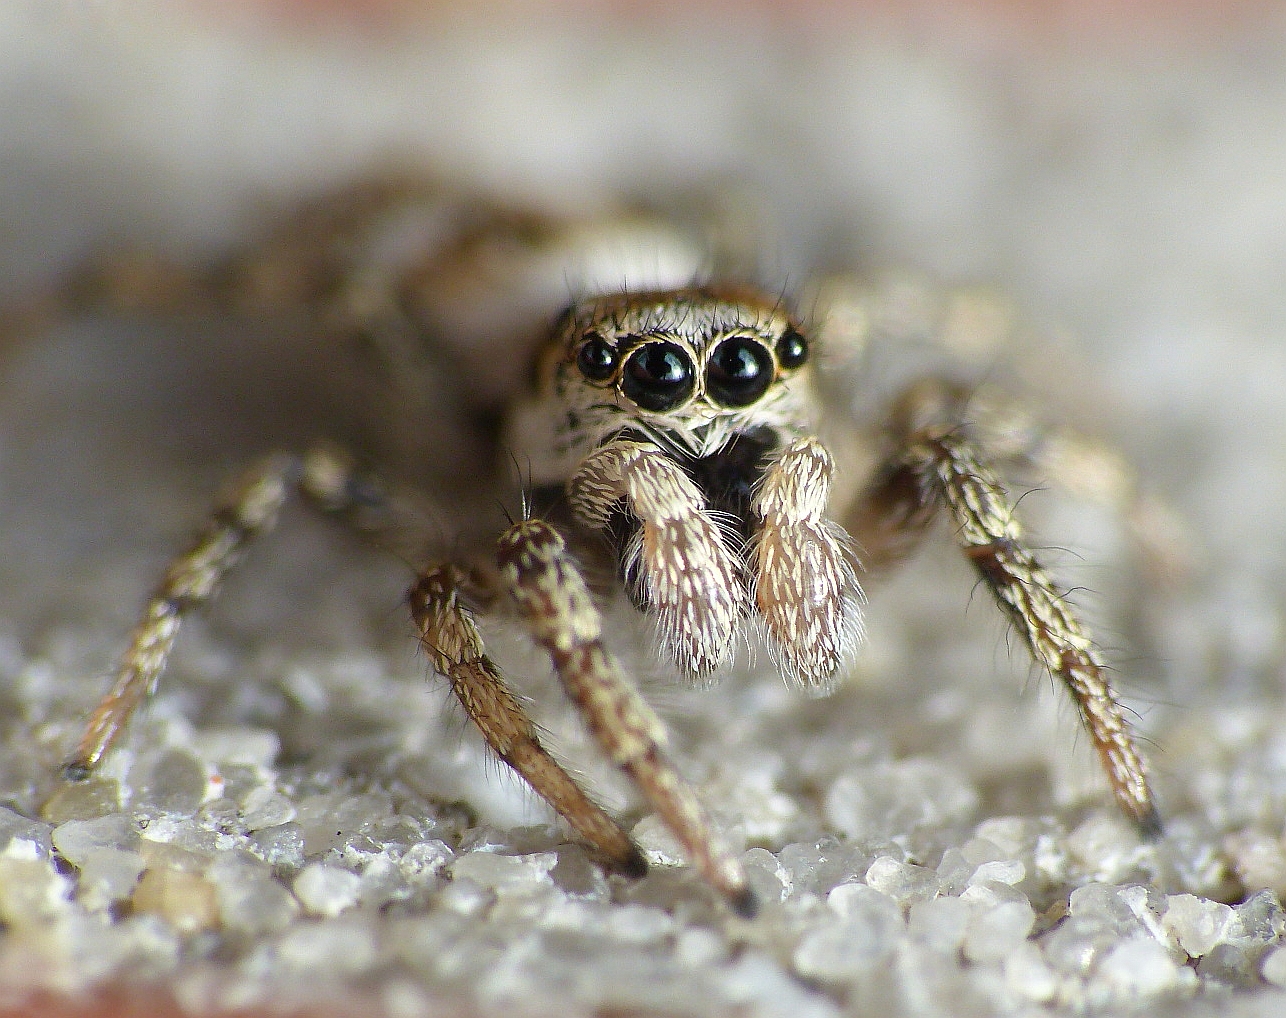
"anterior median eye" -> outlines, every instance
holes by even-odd
[[[617,352],[606,340],[594,333],[588,333],[577,354],[577,365],[584,377],[591,381],[602,382],[610,380],[615,374],[618,362]]]
[[[646,342],[632,352],[625,362],[620,391],[642,409],[659,412],[675,409],[689,398],[694,388],[694,369],[690,357],[682,347],[667,341]]]
[[[758,400],[773,382],[774,368],[771,354],[763,344],[749,337],[727,338],[716,347],[708,363],[706,378],[707,393],[716,403],[731,407],[747,406]]]

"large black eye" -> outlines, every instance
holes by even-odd
[[[577,354],[577,365],[582,374],[590,381],[603,382],[610,380],[614,376],[618,361],[616,351],[606,340],[594,333],[588,333]]]
[[[807,342],[803,336],[793,328],[788,328],[778,340],[776,346],[778,360],[783,368],[792,369],[802,366],[808,359],[809,351]]]
[[[748,337],[732,337],[721,342],[715,349],[708,363],[706,382],[707,392],[713,400],[722,405],[732,407],[746,406],[758,400],[770,386],[774,377],[774,367],[771,355],[763,344]]]
[[[646,410],[661,412],[676,408],[688,399],[694,388],[694,373],[691,359],[683,348],[671,342],[653,341],[640,346],[626,359],[621,385],[621,392],[638,406]]]

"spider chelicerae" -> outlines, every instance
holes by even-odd
[[[653,618],[660,650],[689,681],[706,684],[725,669],[746,629],[764,642],[785,681],[811,693],[829,693],[862,643],[860,574],[904,559],[937,516],[946,516],[957,543],[1039,664],[1067,688],[1123,811],[1146,833],[1159,828],[1145,764],[1114,694],[1102,656],[1065,597],[1025,544],[992,454],[969,419],[969,389],[932,377],[912,384],[893,402],[877,465],[864,485],[836,485],[837,463],[818,436],[817,354],[810,330],[781,297],[744,285],[691,285],[611,290],[584,295],[555,321],[538,360],[534,389],[512,406],[502,448],[527,473],[521,513],[480,561],[439,561],[421,570],[408,598],[423,650],[494,751],[544,798],[604,864],[626,874],[642,874],[647,863],[626,832],[545,749],[526,708],[487,653],[475,619],[507,604],[552,660],[556,673],[606,755],[625,772],[704,876],[743,915],[756,910],[745,872],[668,756],[665,728],[603,643],[603,618],[587,578],[606,563],[639,610]],[[342,456],[320,449],[304,455],[273,454],[251,468],[187,550],[175,559],[146,607],[111,689],[94,712],[65,771],[76,780],[96,769],[139,704],[154,691],[184,616],[209,599],[250,540],[270,527],[295,491],[328,510],[352,513],[379,499],[378,490]]]

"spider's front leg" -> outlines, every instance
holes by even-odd
[[[692,788],[680,775],[666,754],[666,732],[659,718],[629,682],[602,643],[602,618],[580,573],[568,555],[563,539],[550,525],[531,519],[515,526],[501,537],[497,558],[510,592],[535,639],[549,652],[565,689],[585,714],[590,729],[610,758],[630,776],[705,878],[724,895],[738,913],[749,918],[757,911],[757,903],[741,864],[719,838]]]
[[[880,565],[904,555],[940,509],[950,516],[956,540],[1039,664],[1066,685],[1110,781],[1117,803],[1146,835],[1159,834],[1160,823],[1145,763],[1112,688],[1103,656],[1062,592],[1026,546],[1003,482],[961,419],[960,394],[931,381],[908,389],[894,414],[894,447],[854,514],[852,532]]]
[[[437,671],[449,680],[453,692],[493,750],[568,822],[579,837],[593,849],[606,864],[628,875],[642,876],[647,870],[645,859],[619,826],[579,786],[540,743],[536,726],[517,697],[507,687],[495,663],[485,654],[482,639],[466,601],[491,600],[490,590],[472,598],[465,597],[474,578],[456,566],[440,565],[424,571],[410,593],[410,609],[421,635],[421,643]]]

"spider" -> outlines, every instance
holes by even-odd
[[[832,500],[838,464],[818,436],[815,338],[781,298],[744,285],[691,285],[594,293],[577,300],[552,325],[537,364],[534,390],[512,407],[504,448],[530,471],[521,516],[497,537],[491,562],[439,561],[420,571],[408,599],[422,648],[495,753],[544,798],[604,864],[627,875],[642,875],[647,863],[629,836],[542,745],[537,728],[484,647],[476,616],[508,604],[552,661],[558,677],[608,758],[625,772],[706,880],[743,916],[757,908],[746,874],[667,753],[667,731],[603,642],[603,619],[588,577],[603,564],[654,623],[661,655],[692,683],[709,683],[725,670],[744,631],[763,641],[786,682],[812,694],[831,692],[863,641],[861,573],[904,559],[937,516],[945,516],[962,551],[1039,665],[1067,688],[1123,812],[1146,834],[1160,829],[1147,769],[1109,682],[1103,657],[1066,599],[1027,546],[993,458],[968,416],[969,390],[932,377],[910,385],[893,404],[878,465],[864,486],[844,485],[854,495]],[[207,601],[253,537],[269,529],[293,491],[329,510],[357,511],[379,497],[372,485],[336,453],[316,451],[302,456],[275,453],[251,468],[187,550],[174,560],[144,611],[110,690],[94,711],[64,773],[81,780],[97,767],[137,707],[155,689],[184,616]]]

